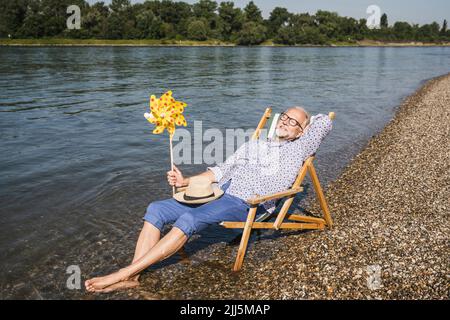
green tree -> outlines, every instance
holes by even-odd
[[[281,26],[278,30],[276,35],[274,38],[274,42],[278,44],[289,45],[295,45],[296,43],[296,36],[297,38],[296,28],[293,26]]]
[[[43,10],[43,14],[45,18],[44,29],[46,30],[44,31],[47,36],[56,36],[60,34],[66,29],[66,24],[67,16],[66,9],[70,4],[62,1],[54,0],[43,0],[41,9]]]
[[[267,22],[268,32],[268,36],[271,38],[276,36],[280,27],[287,25],[288,22],[291,16],[291,15],[286,8],[277,7],[272,10],[272,11]]]
[[[184,19],[189,18],[193,16],[192,10],[192,6],[190,4],[183,2],[175,2],[168,0],[164,0],[159,3],[157,11],[153,10],[157,15],[159,15],[163,22],[169,23],[176,26]],[[160,1],[156,1],[157,3]]]
[[[288,22],[289,25],[293,25],[300,28],[300,27],[309,26],[316,26],[316,24],[315,17],[310,15],[309,13],[303,13],[299,14],[292,14]]]
[[[237,42],[241,45],[256,45],[260,44],[266,40],[266,27],[261,24],[252,21],[244,24],[244,25],[238,36]]]
[[[111,4],[110,5],[110,9],[114,12],[123,12],[130,8],[130,4],[131,6],[130,0],[112,0]]]
[[[21,37],[26,37],[39,38],[45,36],[45,28],[44,30],[45,17],[42,12],[40,6],[40,1],[30,1],[28,4],[27,9],[25,13],[24,19],[22,24],[18,31],[18,35]]]
[[[247,22],[251,22],[262,23],[263,21],[261,11],[256,5],[253,1],[250,1],[244,9],[245,17],[245,18]]]
[[[240,8],[235,8],[233,2],[221,2],[218,9],[218,13],[220,21],[221,29],[221,38],[225,40],[230,40],[233,34],[235,34],[240,31],[244,22],[244,16]]]
[[[315,15],[314,19],[315,23],[318,28],[319,33],[323,35],[329,39],[338,39],[342,34],[340,28],[342,21],[336,12],[331,12],[322,10],[318,10]]]
[[[318,28],[309,26],[305,26],[307,27],[302,28],[297,35],[296,42],[296,43],[301,44],[323,45],[328,43],[327,37],[323,34],[321,34]]]
[[[110,39],[121,39],[125,36],[124,35],[125,22],[121,15],[116,12],[112,12],[108,17],[108,18],[105,24],[105,29],[104,34],[105,38]]]
[[[352,38],[356,36],[359,32],[359,25],[357,20],[353,18],[350,18],[344,17],[340,19],[340,23],[338,27],[339,31],[339,36],[342,37]]]
[[[413,36],[413,29],[411,25],[409,23],[405,22],[395,22],[392,29],[394,36],[397,40],[404,40],[411,39]]]
[[[167,0],[160,1],[148,1],[144,3],[155,13],[155,15],[159,16],[163,23],[165,23],[164,28],[161,33],[166,35],[163,37],[173,38],[177,35],[187,36],[187,30],[189,19],[193,17],[192,7],[190,4],[183,2],[175,2]],[[171,25],[171,27],[167,26]]]
[[[314,15],[313,17],[307,13],[303,13],[301,14],[292,14],[289,19],[286,25],[282,26],[275,37],[274,41],[277,43],[289,45],[302,44],[311,44],[309,35],[315,30],[319,34],[318,26],[319,22]],[[323,35],[320,35],[319,43],[323,43],[322,39]],[[321,21],[321,22],[325,24],[325,21]]]
[[[196,40],[201,41],[207,40],[209,31],[209,29],[205,20],[206,19],[196,19],[189,23],[188,28],[188,38],[192,40]]]
[[[162,39],[163,38],[172,39],[176,37],[176,33],[174,25],[170,23],[164,22],[161,25],[161,30],[160,30]]]
[[[200,1],[194,4],[192,8],[193,8],[193,12],[196,17],[199,18],[206,18],[208,22],[209,21],[213,20],[216,15],[216,13],[218,6],[216,1],[206,0],[200,0]]]
[[[108,17],[105,26],[105,37],[109,39],[120,39],[125,38],[126,32],[126,28],[130,6],[131,5],[129,0],[112,0],[112,2],[109,6],[111,12]]]
[[[369,33],[369,29],[367,26],[367,20],[365,19],[360,19],[358,23],[358,31],[357,40],[361,40]]]
[[[315,15],[315,18],[316,24],[320,25],[329,24],[336,24],[339,22],[340,18],[337,12],[333,12],[322,10],[318,10]]]
[[[26,15],[29,2],[28,0],[18,0],[14,1],[0,1],[0,37],[8,37],[10,34],[13,38],[18,32],[18,31],[22,25]]]
[[[109,10],[107,6],[102,2],[97,2],[88,9],[87,13],[82,14],[82,28],[88,30],[89,36],[96,38],[103,38],[106,26],[106,22],[109,14]]]
[[[140,3],[136,5],[131,5],[130,0],[113,0],[110,6],[110,13],[107,19],[105,30],[105,37],[112,39],[131,39],[138,38],[142,35],[141,31],[137,27],[137,12],[136,8],[141,7]]]
[[[442,35],[445,35],[447,31],[447,21],[448,20],[444,19],[442,27],[440,31],[441,36]]]
[[[386,13],[383,13],[380,19],[380,27],[383,28],[387,28],[388,26],[388,18]]]
[[[435,41],[437,40],[439,36],[440,28],[439,24],[437,22],[433,22],[433,23],[424,25],[419,28],[418,33],[419,39],[417,40],[426,41]]]
[[[206,27],[209,33],[210,33],[216,37],[220,37],[220,20],[217,14],[218,5],[216,1],[206,0],[201,0],[194,4],[192,8],[194,13],[195,17],[204,19],[204,22],[206,22]]]
[[[161,39],[161,28],[162,22],[160,18],[156,16],[151,10],[146,10],[136,15],[136,27],[139,33],[139,38],[154,39]]]

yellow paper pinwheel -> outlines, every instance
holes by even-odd
[[[151,123],[156,125],[156,127],[153,131],[154,134],[159,134],[163,133],[165,128],[169,132],[171,139],[175,131],[176,126],[188,126],[185,118],[182,114],[187,104],[183,102],[175,100],[172,95],[172,91],[166,91],[158,100],[153,94],[150,98],[150,109],[151,113],[145,113],[144,115],[147,120]]]
[[[182,114],[187,104],[183,102],[175,100],[172,95],[172,91],[169,90],[158,99],[152,94],[150,98],[150,113],[145,113],[144,116],[149,122],[156,125],[156,127],[153,131],[154,134],[162,134],[166,128],[169,133],[171,169],[174,170],[174,166],[172,141],[176,126],[188,126],[185,118]],[[172,189],[173,195],[175,192],[175,188],[173,185]]]

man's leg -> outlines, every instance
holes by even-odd
[[[170,256],[179,250],[186,242],[189,236],[201,230],[211,224],[232,218],[238,221],[245,221],[249,207],[241,200],[226,194],[221,198],[188,211],[177,219],[172,230],[141,258],[129,266],[107,276],[96,278],[86,281],[86,287],[88,291],[103,291],[103,288],[110,286],[116,283],[130,278],[139,273],[151,265],[164,259]]]
[[[132,263],[136,262],[138,260],[154,246],[160,239],[161,231],[165,224],[172,223],[174,222],[182,215],[199,205],[189,205],[181,203],[172,198],[162,201],[157,201],[150,204],[144,217],[145,222],[137,243],[134,256]]]
[[[186,242],[188,238],[185,233],[174,226],[171,231],[158,242],[146,254],[129,266],[107,276],[94,278],[86,281],[85,285],[87,290],[92,292],[96,291],[103,292],[107,292],[109,287],[120,282],[126,281],[151,265],[164,259],[170,256],[179,250]]]
[[[133,263],[139,259],[155,245],[159,241],[161,232],[160,230],[147,221],[145,221],[137,242],[134,255],[132,262]],[[138,274],[128,280],[125,280],[112,285],[102,290],[102,292],[109,292],[114,291],[120,289],[126,289],[135,287],[139,286],[139,278],[140,274]]]
[[[150,223],[145,221],[137,242],[134,255],[132,262],[133,263],[140,259],[143,255],[151,249],[160,239],[161,234],[160,230]],[[138,280],[139,275],[134,276],[134,280]]]
[[[173,199],[168,199],[166,200],[153,202],[148,206],[147,211],[144,217],[145,221],[137,242],[133,259],[132,264],[139,260],[141,258],[152,248],[153,248],[160,239],[161,231],[165,224],[174,222],[181,215],[196,207],[197,206],[190,206],[180,203]],[[138,285],[139,274],[106,288],[101,291],[106,292],[113,291],[118,289],[134,287]],[[86,281],[86,289],[88,289],[88,281]]]

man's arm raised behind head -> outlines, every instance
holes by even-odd
[[[328,115],[320,114],[311,117],[311,123],[305,128],[305,132],[298,140],[307,156],[311,156],[316,153],[321,143],[326,136],[332,129],[332,122]]]

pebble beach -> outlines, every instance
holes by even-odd
[[[198,252],[178,263],[144,273],[140,288],[111,294],[102,298],[173,299],[449,299],[449,277],[450,145],[450,74],[427,81],[424,86],[403,101],[395,116],[381,132],[370,140],[367,145],[353,160],[338,179],[327,186],[325,192],[334,221],[334,228],[323,231],[277,231],[277,237],[266,237],[254,232],[242,270],[236,273],[231,270],[238,246],[220,243]],[[319,207],[313,200],[307,207],[308,211],[319,213]]]

